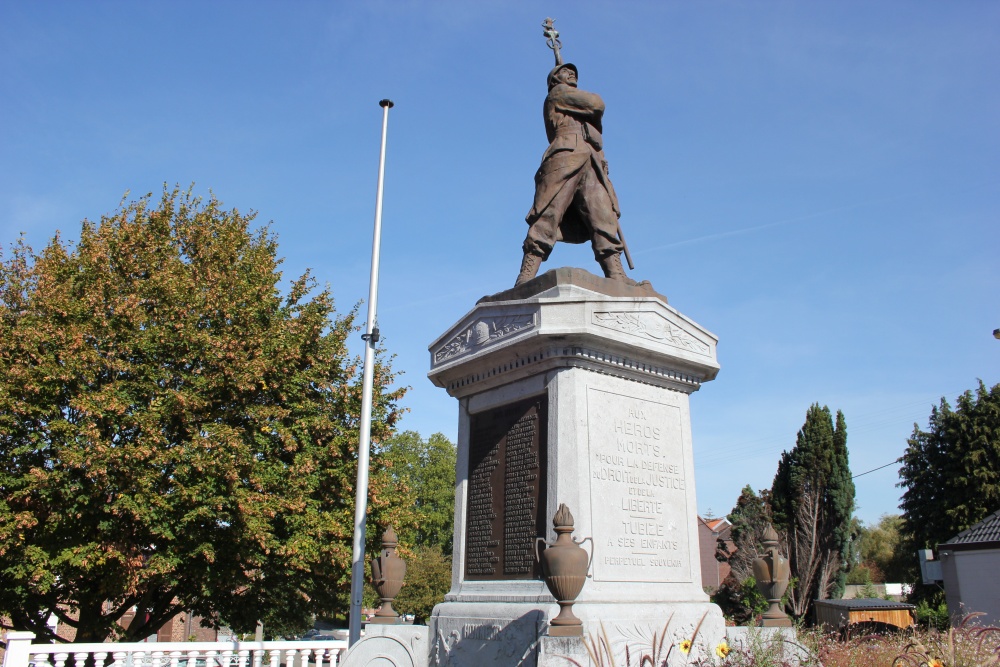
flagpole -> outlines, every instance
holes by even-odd
[[[374,359],[375,347],[379,339],[377,323],[377,298],[379,266],[383,189],[388,111],[394,105],[391,100],[383,99],[379,103],[383,110],[380,156],[379,161],[369,297],[368,302],[366,332],[362,337],[365,342],[363,373],[363,395],[358,457],[351,587],[349,622],[349,646],[353,646],[360,638],[361,628],[361,614],[364,580],[364,566],[365,528],[367,508]]]

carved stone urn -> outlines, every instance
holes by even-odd
[[[592,557],[580,545],[590,537],[578,542],[570,536],[574,529],[574,519],[568,507],[561,503],[553,518],[554,529],[557,535],[555,542],[549,543],[539,536],[536,542],[536,558],[540,561],[544,580],[550,592],[560,606],[559,614],[550,621],[549,636],[571,637],[584,635],[582,621],[573,614],[572,607],[586,580]],[[538,548],[539,544],[544,544],[546,548],[539,553]]]
[[[382,604],[370,622],[376,624],[394,624],[398,622],[399,615],[392,607],[392,601],[398,594],[403,584],[406,571],[406,563],[395,554],[398,538],[391,526],[386,529],[382,537],[382,549],[379,557],[372,559],[372,566],[373,584],[381,600]]]
[[[773,526],[769,524],[764,534],[762,543],[767,553],[753,562],[753,570],[757,588],[769,603],[769,608],[763,615],[758,625],[764,627],[791,627],[792,623],[782,608],[781,599],[788,587],[790,576],[789,563],[778,551],[779,538]]]

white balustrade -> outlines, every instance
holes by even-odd
[[[34,633],[12,631],[7,634],[7,647],[2,667],[83,667],[89,662],[92,667],[336,667],[347,648],[347,640],[324,641],[204,642],[34,644]]]

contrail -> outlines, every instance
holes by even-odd
[[[657,246],[645,248],[634,254],[641,254],[686,245],[725,238],[754,232],[766,229],[805,221],[835,213],[912,197],[916,193],[912,192],[828,209],[818,212],[745,228],[711,234]],[[981,183],[977,185],[954,194],[959,194],[980,189],[986,183]]]

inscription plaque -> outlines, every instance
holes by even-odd
[[[466,580],[540,578],[540,570],[535,558],[535,538],[545,532],[544,514],[547,413],[547,398],[539,397],[522,401],[471,416],[469,451],[469,475],[467,502],[465,576]]]
[[[594,580],[602,581],[691,582],[686,483],[687,475],[684,465],[681,407],[590,388],[588,392],[589,426],[589,462],[591,501],[594,508],[602,508],[593,514],[594,548]]]

